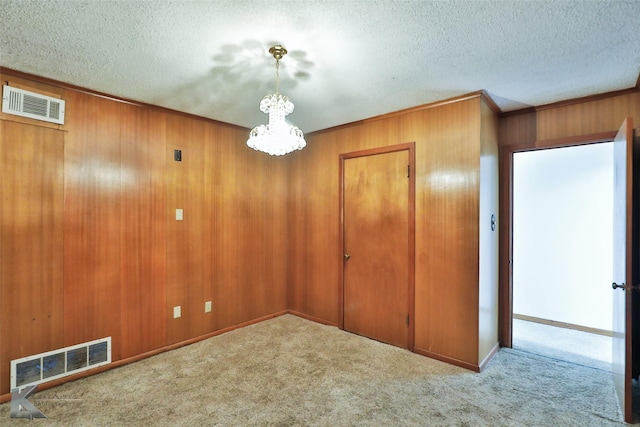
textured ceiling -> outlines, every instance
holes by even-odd
[[[125,98],[162,106],[250,128],[267,121],[257,106],[264,95],[275,90],[275,60],[267,53],[270,46],[281,42],[290,52],[281,62],[281,93],[288,95],[297,106],[288,119],[306,133],[483,89],[504,111],[633,87],[640,73],[640,1],[394,1],[390,0],[296,1],[164,1],[104,1],[0,0],[0,65]]]

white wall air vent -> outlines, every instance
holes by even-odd
[[[35,385],[111,363],[111,336],[89,342],[26,357],[11,361],[10,381],[11,389],[22,388],[31,385]]]
[[[6,85],[3,86],[2,108],[2,112],[6,113],[38,120],[60,124],[64,124],[65,105],[65,101],[63,100],[24,90]]]

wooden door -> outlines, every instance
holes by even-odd
[[[409,326],[410,312],[413,296],[413,186],[409,175],[411,152],[406,149],[391,151],[372,150],[342,157],[342,182],[343,246],[344,252],[342,329],[390,344],[405,348],[412,348],[413,341]]]
[[[633,126],[631,118],[627,118],[623,123],[614,140],[614,209],[613,220],[614,224],[613,267],[613,287],[614,291],[613,306],[613,332],[612,373],[621,407],[626,422],[633,423],[632,398],[632,361],[631,357],[632,341],[632,244],[632,225],[633,141]]]

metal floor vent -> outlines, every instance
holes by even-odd
[[[11,361],[11,372],[10,377],[11,389],[20,388],[31,385],[35,385],[111,363],[111,336],[89,342],[18,359]]]
[[[51,97],[10,86],[4,84],[3,88],[2,107],[2,112],[6,113],[38,120],[60,124],[64,124],[65,105],[65,101],[60,99]]]

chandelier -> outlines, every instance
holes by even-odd
[[[298,127],[287,124],[284,117],[294,110],[294,105],[288,97],[279,94],[279,60],[288,52],[285,48],[279,45],[275,45],[268,50],[276,60],[276,89],[274,94],[266,95],[260,103],[260,110],[269,116],[267,125],[261,125],[257,126],[250,131],[247,145],[253,149],[277,156],[286,154],[296,150],[300,150],[306,146],[303,133]]]

